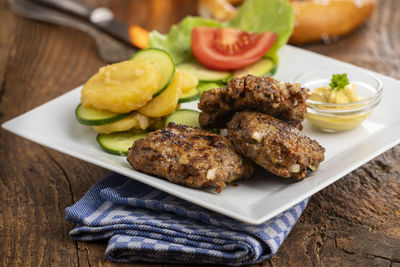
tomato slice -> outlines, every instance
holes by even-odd
[[[246,32],[238,29],[232,28],[198,27],[194,27],[192,31],[191,49],[193,54],[198,61],[207,67],[218,70],[229,70],[238,69],[251,64],[259,60],[264,55],[274,43],[277,37],[277,34],[273,32],[264,32],[259,34]]]

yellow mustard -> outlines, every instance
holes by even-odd
[[[316,127],[325,131],[336,132],[350,130],[360,125],[364,119],[370,115],[371,111],[361,112],[356,112],[344,115],[336,114],[325,114],[311,111],[307,115],[308,121]],[[339,90],[333,90],[328,86],[321,87],[313,90],[310,99],[316,101],[324,103],[341,104],[345,104],[354,103],[362,100],[362,97],[357,94],[355,84],[350,84]],[[342,106],[332,106],[320,104],[319,105],[311,104],[312,107],[317,107],[318,109],[336,111],[341,111],[345,112],[362,106],[364,104],[358,104]]]
[[[359,101],[360,99],[356,92],[356,88],[355,84],[350,84],[346,86],[341,90],[332,90],[331,87],[327,86],[321,87],[313,90],[310,99],[313,100],[326,103],[343,104],[351,103]]]

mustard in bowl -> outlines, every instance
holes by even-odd
[[[383,89],[382,82],[374,75],[366,71],[350,69],[351,68],[341,68],[336,72],[331,69],[322,69],[313,70],[305,72],[296,77],[294,82],[299,83],[303,86],[311,89],[311,96],[307,101],[307,112],[306,119],[315,127],[323,131],[332,132],[338,132],[350,130],[359,126],[371,113],[374,108],[381,101]]]

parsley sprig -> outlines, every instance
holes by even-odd
[[[332,89],[332,90],[336,90],[338,91],[344,89],[345,86],[350,84],[346,73],[342,73],[344,74],[336,74],[332,75],[331,81],[329,85]]]

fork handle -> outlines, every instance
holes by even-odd
[[[81,2],[72,0],[36,0],[34,1],[43,5],[51,7],[68,13],[72,15],[78,16],[87,20],[90,20],[90,16],[93,10],[93,9]]]

